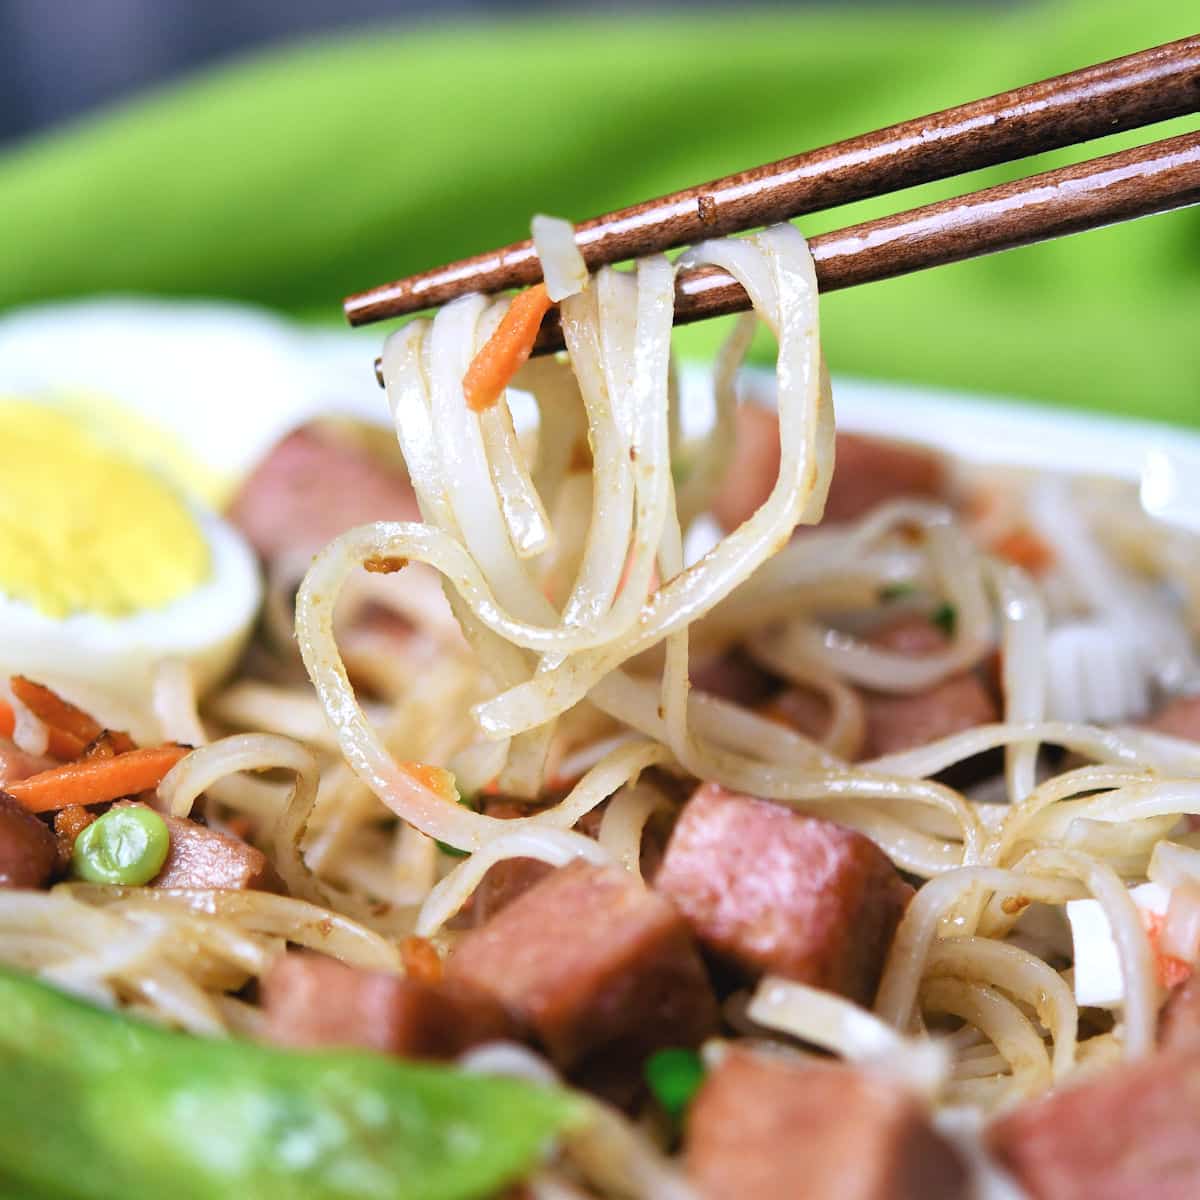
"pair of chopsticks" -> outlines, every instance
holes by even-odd
[[[1200,111],[1200,34],[879,130],[576,224],[576,241],[589,269],[769,224]],[[817,236],[810,241],[821,291],[831,291],[1200,203],[1200,132],[1192,132]],[[527,240],[347,297],[343,307],[351,325],[361,325],[437,306],[469,292],[489,293],[537,283],[542,272],[531,242]],[[705,267],[677,275],[675,324],[746,310],[751,305],[743,288],[721,268]],[[535,353],[551,352],[563,346],[555,310],[541,327]]]

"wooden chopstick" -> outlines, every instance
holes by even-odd
[[[764,225],[1138,127],[1200,110],[1200,34],[902,123],[582,222],[576,226],[576,240],[590,268]],[[343,306],[351,324],[360,325],[440,305],[470,291],[494,292],[537,282],[542,273],[531,243],[527,240],[348,297]],[[850,280],[854,283],[918,268],[911,266]],[[922,266],[955,259],[932,258]]]
[[[810,240],[820,291],[826,292],[887,278],[1200,203],[1200,132],[1177,136],[820,235]],[[706,267],[681,272],[677,275],[674,323],[678,325],[749,309],[750,299],[737,281],[720,268]],[[564,348],[557,310],[551,310],[542,324],[533,353],[550,353]]]
[[[810,240],[820,291],[826,292],[896,276],[1200,203],[1200,135],[1197,131],[816,236]],[[749,309],[750,299],[735,279],[719,268],[708,267],[680,272],[676,281],[675,325]],[[562,348],[562,333],[554,309],[541,327],[534,352],[542,355]]]

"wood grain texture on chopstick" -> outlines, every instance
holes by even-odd
[[[1200,110],[1200,34],[885,128],[579,223],[575,238],[589,268],[768,224],[1145,125]],[[351,324],[359,325],[440,305],[470,291],[492,292],[538,282],[542,273],[531,242],[527,240],[348,297],[343,307]]]
[[[810,240],[820,291],[828,292],[964,260],[1200,203],[1200,133],[1189,133],[824,234]],[[735,280],[719,268],[700,268],[677,276],[676,325],[750,308],[748,296]],[[545,324],[534,353],[561,348],[561,334]]]
[[[828,292],[964,260],[1200,203],[1200,134],[1185,134],[816,236],[810,240],[820,291]],[[721,268],[706,267],[678,273],[674,324],[683,324],[749,309],[750,299],[738,282]],[[564,347],[556,310],[551,310],[541,327],[533,354],[552,353]]]

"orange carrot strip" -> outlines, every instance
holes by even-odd
[[[103,731],[101,724],[84,711],[60,696],[49,688],[20,675],[11,678],[12,692],[46,725],[72,735],[84,746],[96,739]]]
[[[47,741],[46,752],[52,757],[62,760],[70,760],[78,757],[86,744],[67,732],[47,725]],[[11,737],[15,729],[15,715],[11,706],[4,701],[0,701],[0,737]]]
[[[47,725],[47,751],[50,756],[65,761],[72,761],[80,757],[84,753],[87,744],[66,731]]]
[[[1026,529],[1018,529],[999,538],[992,547],[997,554],[1009,561],[1026,569],[1036,575],[1053,564],[1055,555],[1052,548],[1033,531]]]
[[[73,805],[86,806],[108,802],[155,788],[169,770],[190,751],[189,747],[167,744],[160,746],[133,750],[107,758],[93,758],[66,764],[8,784],[6,790],[26,808],[35,813],[53,811]]]
[[[466,402],[471,411],[482,412],[494,405],[518,369],[529,358],[543,318],[552,305],[543,282],[520,293],[516,296],[493,334],[471,362],[463,379]]]
[[[453,801],[457,793],[454,774],[442,768],[416,761],[405,761],[397,764],[399,768],[420,784],[444,799]]]
[[[14,694],[46,725],[48,732],[48,751],[52,756],[65,760],[73,760],[83,755],[86,749],[103,737],[110,739],[113,750],[119,753],[135,748],[135,744],[128,734],[117,731],[106,731],[92,716],[47,687],[18,674],[10,680]]]
[[[78,757],[85,759],[102,758],[111,758],[135,748],[134,744],[124,744],[129,741],[127,735],[107,730],[103,730],[100,735],[86,746]]]
[[[400,952],[407,976],[421,983],[436,984],[442,980],[443,964],[440,956],[431,942],[424,938],[416,936],[411,936],[404,939],[400,946]]]

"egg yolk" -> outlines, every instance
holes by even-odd
[[[207,542],[185,503],[161,480],[85,430],[65,414],[45,405],[0,399],[0,594],[29,604],[48,616],[59,618],[80,612],[121,618],[137,611],[164,607],[204,582],[212,570]]]

